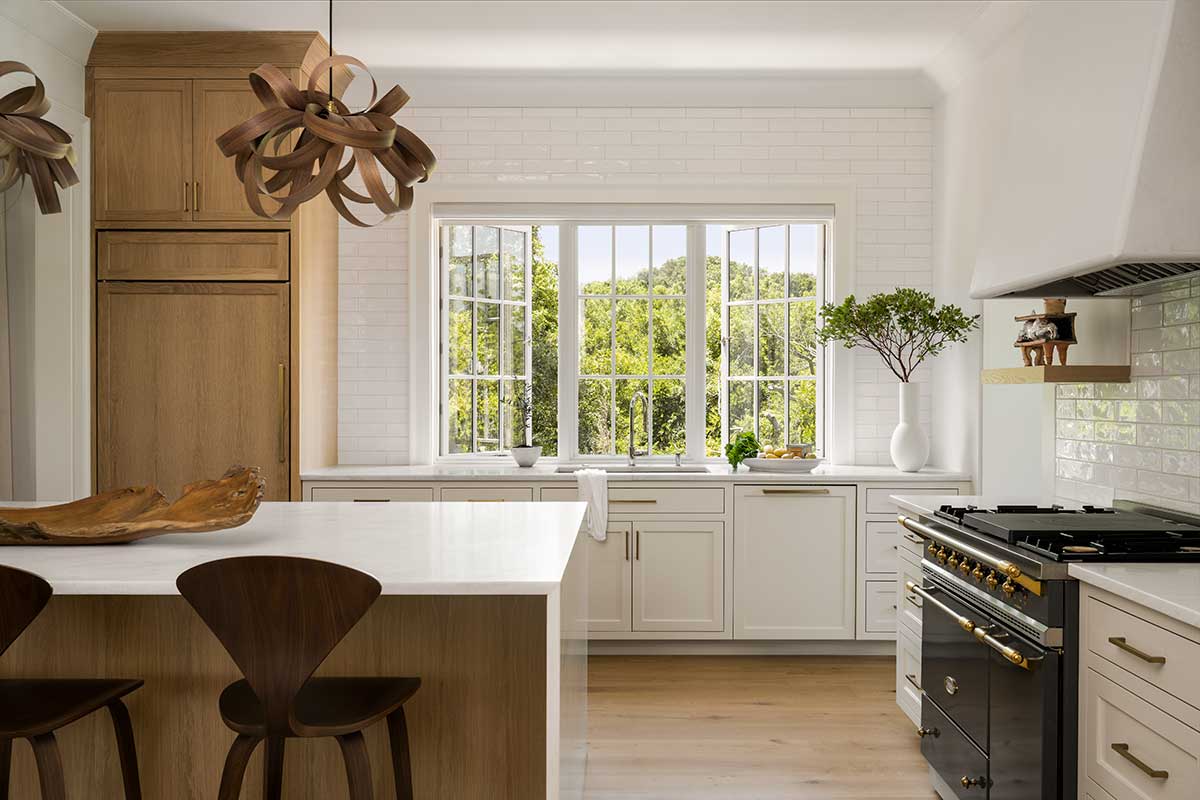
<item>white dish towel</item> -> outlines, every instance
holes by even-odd
[[[583,469],[575,472],[579,490],[579,498],[588,504],[586,519],[588,533],[597,541],[604,542],[607,537],[607,508],[608,504],[607,475],[604,471],[596,469]]]

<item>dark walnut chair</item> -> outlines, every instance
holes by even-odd
[[[56,731],[102,708],[107,708],[114,726],[126,800],[140,800],[141,794],[133,732],[128,712],[121,699],[144,684],[141,680],[117,679],[59,679],[22,678],[0,680],[0,800],[8,800],[13,740],[26,738],[32,746],[38,773],[42,800],[67,800],[64,772],[55,735]],[[40,576],[0,565],[0,656],[43,610],[52,595],[52,587]]]
[[[311,677],[316,670],[381,594],[381,585],[371,576],[347,567],[310,559],[287,557],[238,557],[209,562],[185,571],[176,581],[179,591],[220,641],[246,678],[226,686],[218,701],[224,723],[237,734],[226,759],[217,800],[238,800],[248,759],[260,742],[265,742],[264,800],[278,800],[282,794],[285,741],[290,738],[334,737],[344,758],[351,800],[370,800],[373,794],[370,764],[362,730],[387,719],[397,798],[411,800],[413,796],[407,729],[403,705],[419,688],[420,680],[414,677]]]

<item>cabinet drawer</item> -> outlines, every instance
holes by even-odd
[[[866,522],[865,555],[865,571],[869,573],[877,573],[894,574],[897,570],[897,551],[900,538],[899,527],[898,523],[884,522]]]
[[[1086,723],[1084,763],[1087,776],[1119,800],[1180,800],[1195,798],[1197,785],[1200,780],[1200,733],[1187,726],[1091,669],[1086,669],[1084,686]]]
[[[567,487],[545,487],[540,490],[540,498],[542,501],[555,502],[571,502],[578,501],[579,497],[577,488],[573,486]]]
[[[920,749],[927,762],[939,774],[945,776],[962,776],[980,783],[965,789],[955,795],[962,800],[973,798],[985,799],[988,794],[986,787],[989,776],[988,757],[927,697],[922,697],[921,726],[936,733],[920,738]]]
[[[1176,634],[1092,597],[1087,598],[1085,625],[1088,649],[1194,707],[1200,708],[1200,682],[1195,678],[1200,666],[1200,644]]]
[[[289,279],[289,234],[285,231],[256,232],[250,231],[100,231],[97,236],[97,257],[98,279],[105,280],[262,281],[285,281]]]
[[[866,488],[866,513],[895,514],[897,509],[894,503],[889,499],[891,495],[932,495],[959,494],[957,487],[925,487],[919,488],[903,487]]]
[[[432,502],[434,498],[434,491],[432,487],[314,487],[311,492],[313,502]]]
[[[896,671],[896,685],[897,703],[915,724],[920,726],[921,696],[921,647],[920,640],[903,626],[897,628]]]
[[[897,584],[897,615],[899,623],[902,627],[907,627],[919,640],[922,632],[922,611],[921,606],[922,600],[905,590],[905,582],[910,581],[919,586],[922,585],[922,573],[919,565],[903,555],[897,561],[899,567]]]
[[[610,486],[608,493],[610,514],[719,514],[724,513],[725,488],[615,488]]]
[[[446,487],[441,489],[440,500],[450,502],[533,502],[533,487]]]
[[[865,631],[873,633],[884,633],[896,631],[897,606],[896,587],[896,581],[866,581],[865,586]]]

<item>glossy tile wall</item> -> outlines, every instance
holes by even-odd
[[[1072,384],[1058,386],[1056,402],[1056,488],[1058,496],[1085,502],[1108,503],[1112,496],[1200,513],[1200,277],[1175,282],[1152,294],[1132,300],[1132,381],[1127,384]]]

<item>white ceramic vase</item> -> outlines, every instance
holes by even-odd
[[[510,452],[517,465],[524,468],[532,467],[537,462],[541,455],[542,451],[541,446],[520,445],[512,448]]]
[[[899,423],[893,433],[890,442],[890,455],[895,466],[902,472],[917,472],[926,464],[929,453],[929,438],[919,425],[920,403],[919,384],[910,382],[902,382],[898,384],[899,404]]]

